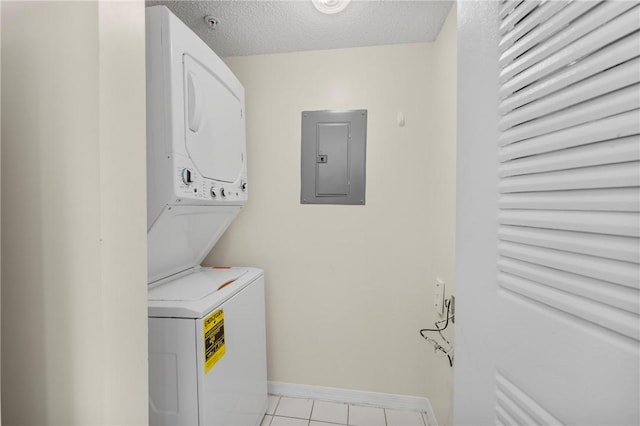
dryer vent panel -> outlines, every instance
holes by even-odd
[[[350,111],[302,111],[301,182],[301,204],[332,204],[365,205],[366,138],[367,110],[352,110]]]

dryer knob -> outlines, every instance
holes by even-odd
[[[192,172],[188,169],[186,168],[182,170],[182,172],[181,176],[183,183],[186,185],[190,185],[192,182],[193,184],[193,177]]]
[[[226,197],[226,192],[224,188],[221,188],[220,191],[220,193],[222,197]]]
[[[244,180],[241,184],[241,189],[244,193],[247,189],[247,182],[245,181]]]
[[[217,198],[217,193],[215,188],[213,187],[211,187],[210,192],[211,198]]]

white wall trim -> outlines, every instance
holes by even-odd
[[[336,402],[343,402],[354,404],[372,406],[391,409],[420,411],[425,413],[430,426],[439,426],[428,398],[414,396],[380,393],[364,391],[308,385],[268,381],[268,388],[269,394],[288,397],[305,398]]]

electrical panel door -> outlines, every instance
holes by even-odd
[[[365,205],[365,186],[366,134],[367,110],[353,110],[351,111],[304,111],[302,117],[301,204],[340,204]]]

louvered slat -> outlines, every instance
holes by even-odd
[[[567,24],[572,22],[577,18],[600,3],[597,1],[573,1],[566,8],[555,14],[545,22],[527,34],[515,44],[502,54],[499,60],[499,65],[503,68],[532,47],[537,45],[551,37],[565,28]]]
[[[638,189],[634,187],[628,188],[618,188],[596,189],[562,191],[517,193],[502,194],[499,198],[499,208],[504,209],[521,209],[582,211],[580,210],[603,211],[636,212],[640,211],[640,197],[638,197]]]
[[[503,6],[500,11],[499,14],[500,19],[504,19],[510,13],[520,4],[521,4],[523,0],[508,0],[504,2]]]
[[[508,242],[501,242],[498,246],[498,253],[503,256],[564,271],[629,287],[638,290],[640,286],[638,279],[640,272],[640,267],[637,263],[620,261],[611,259],[534,246]]]
[[[535,229],[523,226],[502,225],[499,230],[498,234],[501,240],[557,250],[629,262],[637,262],[640,257],[640,247],[637,243],[637,238],[631,238],[592,233],[552,230],[539,228]]]
[[[519,91],[508,98],[502,100],[499,107],[499,114],[505,114],[530,102],[534,101],[580,81],[636,57],[640,56],[640,45],[635,35],[631,34],[620,40],[614,44],[610,45],[574,64],[557,72],[551,79],[545,79],[535,82]]]
[[[606,304],[636,314],[640,314],[640,298],[637,290],[604,281],[546,267],[509,258],[501,258],[497,264],[500,271],[515,275],[573,294]]]
[[[500,144],[504,146],[520,140],[528,139],[559,130],[585,123],[591,122],[596,119],[615,115],[640,108],[640,88],[636,84],[614,92],[608,93],[599,97],[548,115],[541,120],[535,120],[507,130],[503,131],[499,139]]]
[[[516,159],[502,164],[499,169],[499,176],[503,177],[570,169],[640,160],[640,136],[636,135],[628,137],[580,146]]]
[[[640,59],[636,58],[621,65],[616,66],[590,79],[582,81],[550,95],[522,107],[500,120],[500,131],[508,128],[549,114],[577,104],[640,82]]]
[[[640,340],[640,328],[638,324],[638,316],[630,312],[618,309],[584,298],[575,296],[559,290],[532,281],[508,274],[499,274],[498,281],[502,287],[562,311],[599,325],[636,340]]]
[[[496,417],[497,415],[496,424],[499,426],[510,426],[518,424],[514,418],[502,407],[498,404],[496,407]],[[498,399],[497,404],[501,403]]]
[[[512,400],[499,388],[496,393],[497,398],[497,402],[505,411],[509,413],[514,422],[512,425],[531,425],[536,423],[534,421],[522,407],[518,405]]]
[[[520,20],[528,14],[540,4],[542,0],[527,0],[522,3],[515,8],[510,14],[503,19],[499,29],[499,34],[502,35],[513,28]]]
[[[517,40],[521,38],[531,30],[555,14],[560,10],[569,4],[569,0],[559,0],[555,1],[548,1],[543,4],[534,11],[531,14],[522,25],[518,25],[514,30],[510,32],[501,39],[499,46],[501,52],[513,45]]]
[[[540,63],[556,53],[565,51],[565,54],[577,53],[582,50],[587,49],[585,39],[592,43],[596,42],[595,48],[598,48],[634,30],[621,28],[616,29],[608,27],[633,25],[635,12],[629,10],[636,5],[632,2],[620,2],[614,1],[604,3],[600,6],[586,13],[564,28],[555,35],[527,51],[521,51],[514,62],[504,67],[500,74],[500,84],[505,82],[524,70],[537,67],[541,68]],[[614,18],[612,25],[602,27],[603,20],[608,20]],[[566,49],[570,44],[572,48]]]
[[[602,188],[638,187],[640,183],[640,169],[636,162],[613,164],[554,172],[516,176],[502,179],[499,185],[500,192],[505,193],[511,192],[548,191],[591,188],[595,189]]]
[[[639,213],[613,212],[555,211],[533,210],[514,210],[510,209],[502,211],[499,215],[499,223],[505,225],[511,225],[573,231],[594,232],[613,235],[640,237],[640,217]]]
[[[504,397],[509,399],[525,410],[530,418],[530,422],[524,424],[559,425],[562,423],[552,415],[502,374],[498,374],[496,378],[496,383],[497,387]],[[507,423],[513,425],[517,423]]]
[[[597,120],[567,129],[533,138],[504,147],[500,150],[499,157],[501,162],[527,156],[534,155],[587,144],[635,135],[640,133],[640,121],[636,110]]]
[[[599,26],[592,32],[587,34],[580,38],[568,38],[565,43],[554,43],[552,47],[546,47],[550,42],[536,48],[536,52],[530,52],[504,69],[500,76],[500,82],[503,83],[499,91],[501,99],[533,82],[540,79],[585,56],[590,54],[640,28],[640,17],[638,10],[634,7],[611,21],[610,25]],[[611,2],[622,9],[630,4],[636,5],[632,2]],[[600,21],[596,20],[593,25],[603,25]],[[617,8],[613,8],[617,13]]]

